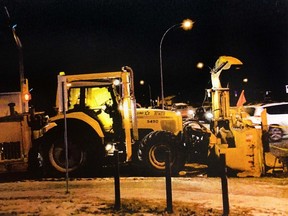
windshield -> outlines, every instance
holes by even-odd
[[[78,106],[85,108],[93,109],[101,109],[104,104],[107,103],[111,106],[113,105],[113,102],[111,94],[108,88],[109,87],[74,87],[69,89],[69,110],[72,109],[76,108]]]
[[[101,86],[99,87],[73,87],[69,89],[68,110],[79,111],[83,111],[89,114],[91,117],[96,118],[102,123],[103,129],[107,132],[111,132],[113,127],[113,117],[107,111],[108,107],[115,107],[116,100],[113,100],[111,92],[112,88],[109,86]]]

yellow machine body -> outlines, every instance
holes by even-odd
[[[242,112],[240,107],[231,111],[230,107],[229,88],[222,88],[221,86],[219,77],[222,70],[229,69],[232,64],[242,64],[242,62],[233,57],[222,56],[217,61],[214,68],[212,69],[211,74],[212,84],[214,84],[211,89],[206,90],[212,95],[212,110],[214,118],[212,122],[210,142],[210,154],[213,153],[219,158],[221,154],[225,154],[226,162],[226,166],[231,169],[239,171],[237,176],[245,177],[249,176],[258,177],[265,174],[269,168],[271,166],[279,168],[283,167],[281,163],[276,160],[276,157],[269,152],[264,152],[263,143],[263,134],[267,132],[267,119],[264,111],[262,115],[262,128],[260,129],[255,128],[250,122],[245,120],[246,113]]]

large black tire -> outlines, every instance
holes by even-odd
[[[29,150],[28,159],[28,174],[30,178],[35,178],[42,177],[42,162],[41,157],[40,157],[38,148],[34,147],[33,147]]]
[[[138,158],[141,163],[146,174],[159,175],[163,175],[165,172],[165,161],[166,151],[169,150],[170,152],[170,161],[171,171],[173,175],[177,175],[179,171],[183,168],[186,161],[185,152],[183,148],[177,141],[175,135],[170,132],[166,131],[153,131],[145,136],[140,143],[138,151]]]
[[[43,151],[43,160],[44,171],[47,176],[64,176],[66,172],[66,163],[65,144],[63,134],[58,134],[60,135],[49,139],[48,143],[45,144]],[[81,139],[76,137],[78,136],[74,136],[68,139],[68,172],[73,175],[80,172],[80,171],[85,165],[87,161],[87,151],[85,147],[86,143],[85,139],[81,138]]]
[[[270,142],[280,142],[282,139],[283,135],[283,131],[277,126],[270,126],[269,129],[269,138]]]

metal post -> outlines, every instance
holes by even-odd
[[[167,205],[167,209],[166,209],[168,213],[173,213],[172,196],[172,189],[171,178],[171,174],[170,157],[170,150],[166,151],[166,159],[165,163],[166,177],[166,197]]]
[[[228,191],[228,187],[226,171],[226,161],[225,154],[220,154],[221,172],[221,176],[222,192],[223,210],[223,216],[225,216],[229,215],[229,202]]]
[[[119,167],[119,154],[118,150],[115,150],[114,153],[115,170],[114,175],[114,180],[115,196],[115,203],[114,207],[116,210],[120,210],[121,205],[120,196],[120,176],[119,172],[120,174]]]
[[[69,179],[69,174],[68,170],[69,166],[68,153],[68,147],[67,130],[67,120],[66,115],[65,98],[65,84],[66,83],[62,82],[62,101],[64,120],[64,137],[65,149],[66,169],[66,193],[69,193],[69,187],[68,183]]]

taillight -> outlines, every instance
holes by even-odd
[[[31,100],[31,94],[29,93],[24,93],[23,96],[24,101],[27,101]]]

